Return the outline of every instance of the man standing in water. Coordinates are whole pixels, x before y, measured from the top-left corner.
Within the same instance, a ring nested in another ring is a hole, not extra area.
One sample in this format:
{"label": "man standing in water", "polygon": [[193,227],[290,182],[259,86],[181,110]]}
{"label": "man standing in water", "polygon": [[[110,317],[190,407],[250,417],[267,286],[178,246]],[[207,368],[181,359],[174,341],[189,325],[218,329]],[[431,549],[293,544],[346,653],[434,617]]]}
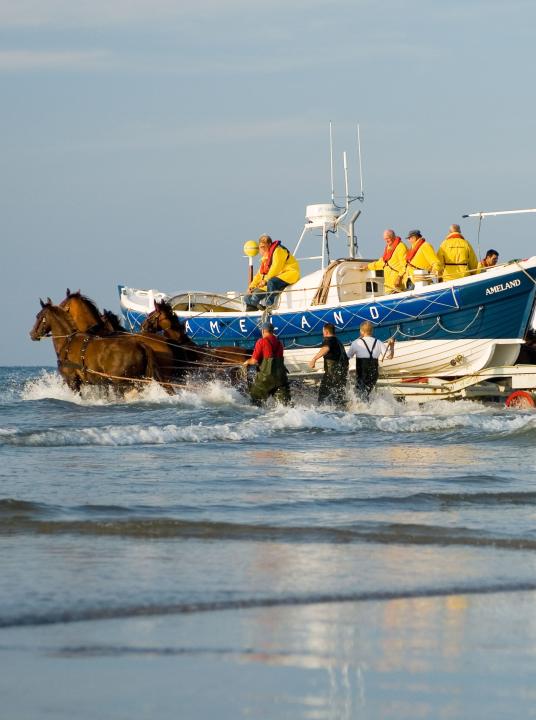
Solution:
{"label": "man standing in water", "polygon": [[288,375],[283,358],[284,350],[283,345],[274,334],[274,327],[270,322],[262,325],[262,336],[256,343],[251,358],[245,361],[243,365],[258,365],[258,370],[250,389],[250,395],[254,404],[261,405],[271,396],[283,404],[288,405],[291,401],[291,396]]}
{"label": "man standing in water", "polygon": [[348,360],[344,346],[335,335],[335,326],[331,323],[326,323],[323,328],[323,342],[322,346],[315,356],[309,362],[309,366],[314,369],[317,360],[324,358],[324,373],[319,387],[318,400],[319,404],[331,402],[339,406],[344,406],[346,402],[346,389],[348,370]]}
{"label": "man standing in water", "polygon": [[359,399],[363,401],[368,401],[370,394],[374,388],[379,376],[379,357],[385,357],[389,350],[391,358],[393,356],[394,340],[390,340],[385,344],[379,340],[373,337],[373,324],[369,321],[363,321],[360,326],[360,337],[351,343],[347,356],[350,359],[356,356],[356,393]]}

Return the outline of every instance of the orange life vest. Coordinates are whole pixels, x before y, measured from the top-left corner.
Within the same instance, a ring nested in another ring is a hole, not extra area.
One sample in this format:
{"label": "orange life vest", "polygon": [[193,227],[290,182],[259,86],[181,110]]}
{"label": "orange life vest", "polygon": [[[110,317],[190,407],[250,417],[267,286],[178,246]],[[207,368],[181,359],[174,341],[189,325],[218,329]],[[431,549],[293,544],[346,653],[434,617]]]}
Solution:
{"label": "orange life vest", "polygon": [[412,248],[407,251],[406,256],[406,262],[411,265],[411,261],[415,256],[422,245],[426,242],[425,238],[421,237],[415,244]]}
{"label": "orange life vest", "polygon": [[273,255],[278,246],[282,248],[282,249],[287,251],[287,259],[290,254],[287,248],[283,247],[280,241],[273,241],[269,249],[267,257],[262,260],[259,270],[262,276],[266,275],[269,271],[272,261]]}
{"label": "orange life vest", "polygon": [[398,245],[401,241],[400,237],[396,237],[394,242],[390,247],[386,247],[382,259],[387,266],[390,260],[396,249]]}

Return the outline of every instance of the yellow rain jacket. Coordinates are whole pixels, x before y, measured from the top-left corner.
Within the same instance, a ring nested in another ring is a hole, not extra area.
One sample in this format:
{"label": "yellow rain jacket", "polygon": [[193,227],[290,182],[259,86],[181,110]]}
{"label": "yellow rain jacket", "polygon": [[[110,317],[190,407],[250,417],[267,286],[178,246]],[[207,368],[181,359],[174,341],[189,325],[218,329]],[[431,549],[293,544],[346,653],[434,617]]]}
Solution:
{"label": "yellow rain jacket", "polygon": [[[439,274],[441,266],[441,264],[432,245],[425,240],[420,246],[414,256],[408,261],[406,257],[406,265],[404,277],[404,284],[409,279],[413,279],[413,274],[415,269],[422,269],[427,271],[427,272]],[[411,249],[410,249],[407,254],[411,254]]]}
{"label": "yellow rain jacket", "polygon": [[268,280],[274,277],[276,277],[289,284],[293,284],[299,280],[301,276],[299,264],[295,257],[286,248],[277,241],[277,245],[273,252],[269,253],[268,258],[263,259],[259,270],[253,279],[249,287],[252,289],[257,288],[261,290],[266,290]]}
{"label": "yellow rain jacket", "polygon": [[384,289],[386,294],[396,292],[403,289],[399,280],[403,277],[406,266],[406,260],[407,246],[398,238],[399,241],[392,255],[389,258],[389,252],[387,248],[383,256],[376,261],[369,263],[367,267],[370,270],[384,270]]}
{"label": "yellow rain jacket", "polygon": [[460,233],[454,232],[446,236],[438,251],[437,256],[443,268],[442,273],[442,277],[444,281],[451,280],[464,277],[475,273],[478,265],[478,260],[472,246]]}

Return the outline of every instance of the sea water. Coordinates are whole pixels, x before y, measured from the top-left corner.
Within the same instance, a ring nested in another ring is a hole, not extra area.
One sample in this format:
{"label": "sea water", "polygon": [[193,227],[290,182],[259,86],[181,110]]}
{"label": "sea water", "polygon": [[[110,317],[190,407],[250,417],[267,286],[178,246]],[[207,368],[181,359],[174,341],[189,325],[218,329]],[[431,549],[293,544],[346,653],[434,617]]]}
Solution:
{"label": "sea water", "polygon": [[91,388],[78,397],[65,387],[55,369],[0,368],[0,716],[7,718],[301,718],[536,717],[533,676],[536,665],[536,554],[536,413],[467,401],[405,404],[382,389],[368,405],[352,400],[347,411],[317,406],[314,389],[295,388],[294,407],[253,407],[238,390],[216,382],[193,381],[171,397],[155,384],[123,400]]}

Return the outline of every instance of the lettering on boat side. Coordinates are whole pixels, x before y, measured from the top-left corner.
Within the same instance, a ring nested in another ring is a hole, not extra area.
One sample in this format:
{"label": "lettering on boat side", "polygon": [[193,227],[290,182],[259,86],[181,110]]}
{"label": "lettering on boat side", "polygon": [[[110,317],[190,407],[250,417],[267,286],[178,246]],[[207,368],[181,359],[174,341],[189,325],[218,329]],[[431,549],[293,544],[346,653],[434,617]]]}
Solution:
{"label": "lettering on boat side", "polygon": [[191,327],[187,319],[185,322],[185,330],[189,333],[193,332],[192,331]]}
{"label": "lettering on boat side", "polygon": [[302,316],[301,323],[301,328],[303,329],[306,327],[310,328],[311,327],[305,316]]}
{"label": "lettering on boat side", "polygon": [[376,307],[375,306],[371,306],[369,309],[370,313],[372,319],[377,320],[379,317],[379,313]]}
{"label": "lettering on boat side", "polygon": [[521,279],[516,279],[508,282],[502,283],[486,288],[486,295],[492,295],[496,293],[504,291],[515,287],[519,287],[521,284]]}
{"label": "lettering on boat side", "polygon": [[220,332],[218,324],[218,321],[210,321],[210,330],[213,334],[215,332],[219,334]]}
{"label": "lettering on boat side", "polygon": [[334,311],[333,315],[334,321],[337,325],[342,324],[343,324],[342,313],[340,312]]}
{"label": "lettering on boat side", "polygon": [[242,318],[242,319],[239,320],[240,331],[244,333],[247,332],[246,324],[246,320]]}

